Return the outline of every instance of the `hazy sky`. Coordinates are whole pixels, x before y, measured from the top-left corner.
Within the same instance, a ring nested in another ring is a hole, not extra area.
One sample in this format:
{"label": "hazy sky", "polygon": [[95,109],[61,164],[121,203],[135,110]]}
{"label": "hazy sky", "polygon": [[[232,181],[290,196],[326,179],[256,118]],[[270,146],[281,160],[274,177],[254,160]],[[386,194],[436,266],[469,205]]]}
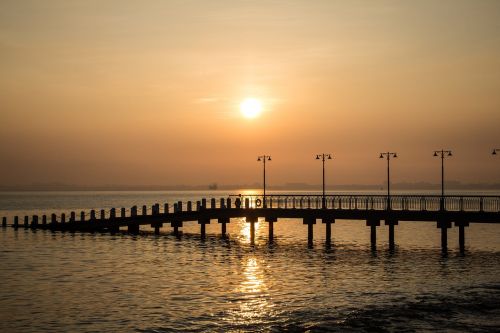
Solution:
{"label": "hazy sky", "polygon": [[[293,182],[321,183],[321,163],[314,159],[316,153],[331,152],[335,158],[327,163],[327,179],[330,184],[364,183],[381,184],[385,179],[385,161],[378,159],[380,151],[396,151],[400,157],[391,164],[393,182],[440,182],[440,160],[432,156],[434,149],[453,149],[454,156],[446,160],[446,178],[466,182],[500,182],[500,157],[491,156],[491,148],[500,148],[500,1],[309,1],[211,1],[104,1],[0,1],[0,185],[58,182],[77,184],[238,184],[260,182],[262,167],[256,160],[257,155],[270,154],[274,160],[267,165],[270,184]],[[248,96],[260,99],[264,107],[260,117],[250,120],[242,117],[238,104]]]}

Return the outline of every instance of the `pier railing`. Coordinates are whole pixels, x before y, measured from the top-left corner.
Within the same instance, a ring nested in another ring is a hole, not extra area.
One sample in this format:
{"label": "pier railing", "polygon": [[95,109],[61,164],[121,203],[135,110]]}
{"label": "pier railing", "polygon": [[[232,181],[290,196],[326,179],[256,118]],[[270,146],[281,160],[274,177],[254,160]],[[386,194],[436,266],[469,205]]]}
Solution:
{"label": "pier railing", "polygon": [[[439,195],[392,195],[390,198],[390,208],[393,210],[416,211],[441,211],[441,201],[445,211],[465,211],[488,212],[500,212],[500,196],[452,195],[445,196],[444,198]],[[262,195],[233,195],[229,197],[235,202],[239,200],[241,208],[270,208],[293,209],[319,209],[323,208],[323,199],[322,195],[266,195],[265,199]],[[324,201],[324,209],[357,210],[386,210],[389,202],[387,195],[326,195]]]}

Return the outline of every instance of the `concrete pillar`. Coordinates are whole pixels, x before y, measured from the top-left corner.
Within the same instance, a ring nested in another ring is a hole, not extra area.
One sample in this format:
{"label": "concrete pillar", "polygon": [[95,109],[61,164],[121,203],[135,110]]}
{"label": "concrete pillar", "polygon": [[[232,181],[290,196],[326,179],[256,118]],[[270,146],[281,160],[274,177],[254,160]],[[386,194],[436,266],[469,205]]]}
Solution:
{"label": "concrete pillar", "polygon": [[303,220],[303,224],[307,224],[308,226],[308,246],[309,248],[313,247],[313,227],[315,223],[316,225],[316,218],[314,217],[305,217]]}
{"label": "concrete pillar", "polygon": [[447,220],[442,219],[437,222],[437,228],[440,228],[441,230],[441,248],[443,252],[446,252],[448,250],[447,241],[447,231],[451,226],[451,222]]}
{"label": "concrete pillar", "polygon": [[253,244],[255,243],[255,224],[258,220],[258,217],[256,216],[247,216],[246,218],[246,222],[250,223],[250,243]]}
{"label": "concrete pillar", "polygon": [[159,235],[160,233],[160,225],[156,224],[154,227],[154,233],[155,235]]}
{"label": "concrete pillar", "polygon": [[376,227],[379,226],[380,226],[380,220],[376,219],[369,219],[366,221],[366,225],[369,226],[370,226],[370,234],[371,248],[372,250],[376,250]]}
{"label": "concrete pillar", "polygon": [[274,239],[274,223],[277,222],[277,218],[275,217],[266,217],[266,222],[268,222],[268,227],[269,231],[268,236],[269,243],[273,243]]}
{"label": "concrete pillar", "polygon": [[392,218],[386,218],[385,223],[388,227],[389,236],[388,234],[389,248],[390,250],[394,250],[395,246],[395,235],[394,230],[395,232],[394,226],[397,225],[398,225],[398,221],[396,219]]}
{"label": "concrete pillar", "polygon": [[465,221],[457,221],[456,223],[455,221],[455,226],[458,226],[459,230],[459,248],[461,254],[465,253],[465,227],[469,227],[469,223]]}
{"label": "concrete pillar", "polygon": [[7,225],[7,217],[3,217],[2,220],[2,227],[6,227]]}
{"label": "concrete pillar", "polygon": [[14,224],[13,226],[16,230],[19,226],[19,218],[18,216],[14,216]]}
{"label": "concrete pillar", "polygon": [[332,245],[331,244],[331,225],[335,223],[335,219],[331,218],[323,218],[321,222],[325,224],[325,244],[328,246]]}

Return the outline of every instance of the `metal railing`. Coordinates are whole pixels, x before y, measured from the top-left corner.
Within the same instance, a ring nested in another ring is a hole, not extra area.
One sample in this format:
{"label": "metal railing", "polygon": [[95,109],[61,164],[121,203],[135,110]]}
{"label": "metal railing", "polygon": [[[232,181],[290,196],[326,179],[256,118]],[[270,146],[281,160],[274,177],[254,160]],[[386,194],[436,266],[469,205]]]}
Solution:
{"label": "metal railing", "polygon": [[[490,212],[500,212],[500,196],[453,195],[445,196],[444,198],[439,195],[391,195],[390,200],[390,206],[392,210],[409,211],[440,211],[441,207],[441,202],[443,199],[443,206],[445,211],[467,211]],[[263,196],[257,195],[230,196],[233,202],[240,201],[242,208],[270,208],[293,209],[322,209],[322,195],[266,195],[265,202]],[[388,204],[388,199],[386,195],[327,195],[325,198],[325,209],[358,210],[387,210]]]}

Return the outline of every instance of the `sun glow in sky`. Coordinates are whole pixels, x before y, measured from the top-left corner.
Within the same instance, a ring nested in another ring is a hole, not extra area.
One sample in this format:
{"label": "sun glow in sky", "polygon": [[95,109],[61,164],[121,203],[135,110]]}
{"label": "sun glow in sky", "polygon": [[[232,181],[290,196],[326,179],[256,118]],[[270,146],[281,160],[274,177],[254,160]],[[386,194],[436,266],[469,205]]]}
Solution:
{"label": "sun glow in sky", "polygon": [[397,151],[399,158],[391,167],[391,182],[440,182],[440,162],[432,156],[434,150],[451,149],[454,156],[446,161],[446,179],[467,183],[500,182],[500,158],[491,157],[491,149],[500,147],[500,97],[500,1],[490,0],[353,1],[307,0],[246,1],[218,0],[167,1],[153,0],[65,1],[0,1],[0,185],[48,183],[87,185],[116,184],[149,185],[260,184],[262,167],[254,161],[257,155],[268,154],[273,158],[267,167],[268,185],[292,183],[321,184],[321,171],[315,157],[318,152],[333,153],[336,159],[326,164],[328,184],[382,184],[385,180],[385,165],[377,159],[381,151]]}
{"label": "sun glow in sky", "polygon": [[240,105],[240,111],[246,119],[247,118],[251,119],[257,117],[261,115],[262,109],[262,104],[259,99],[251,98],[246,98]]}

